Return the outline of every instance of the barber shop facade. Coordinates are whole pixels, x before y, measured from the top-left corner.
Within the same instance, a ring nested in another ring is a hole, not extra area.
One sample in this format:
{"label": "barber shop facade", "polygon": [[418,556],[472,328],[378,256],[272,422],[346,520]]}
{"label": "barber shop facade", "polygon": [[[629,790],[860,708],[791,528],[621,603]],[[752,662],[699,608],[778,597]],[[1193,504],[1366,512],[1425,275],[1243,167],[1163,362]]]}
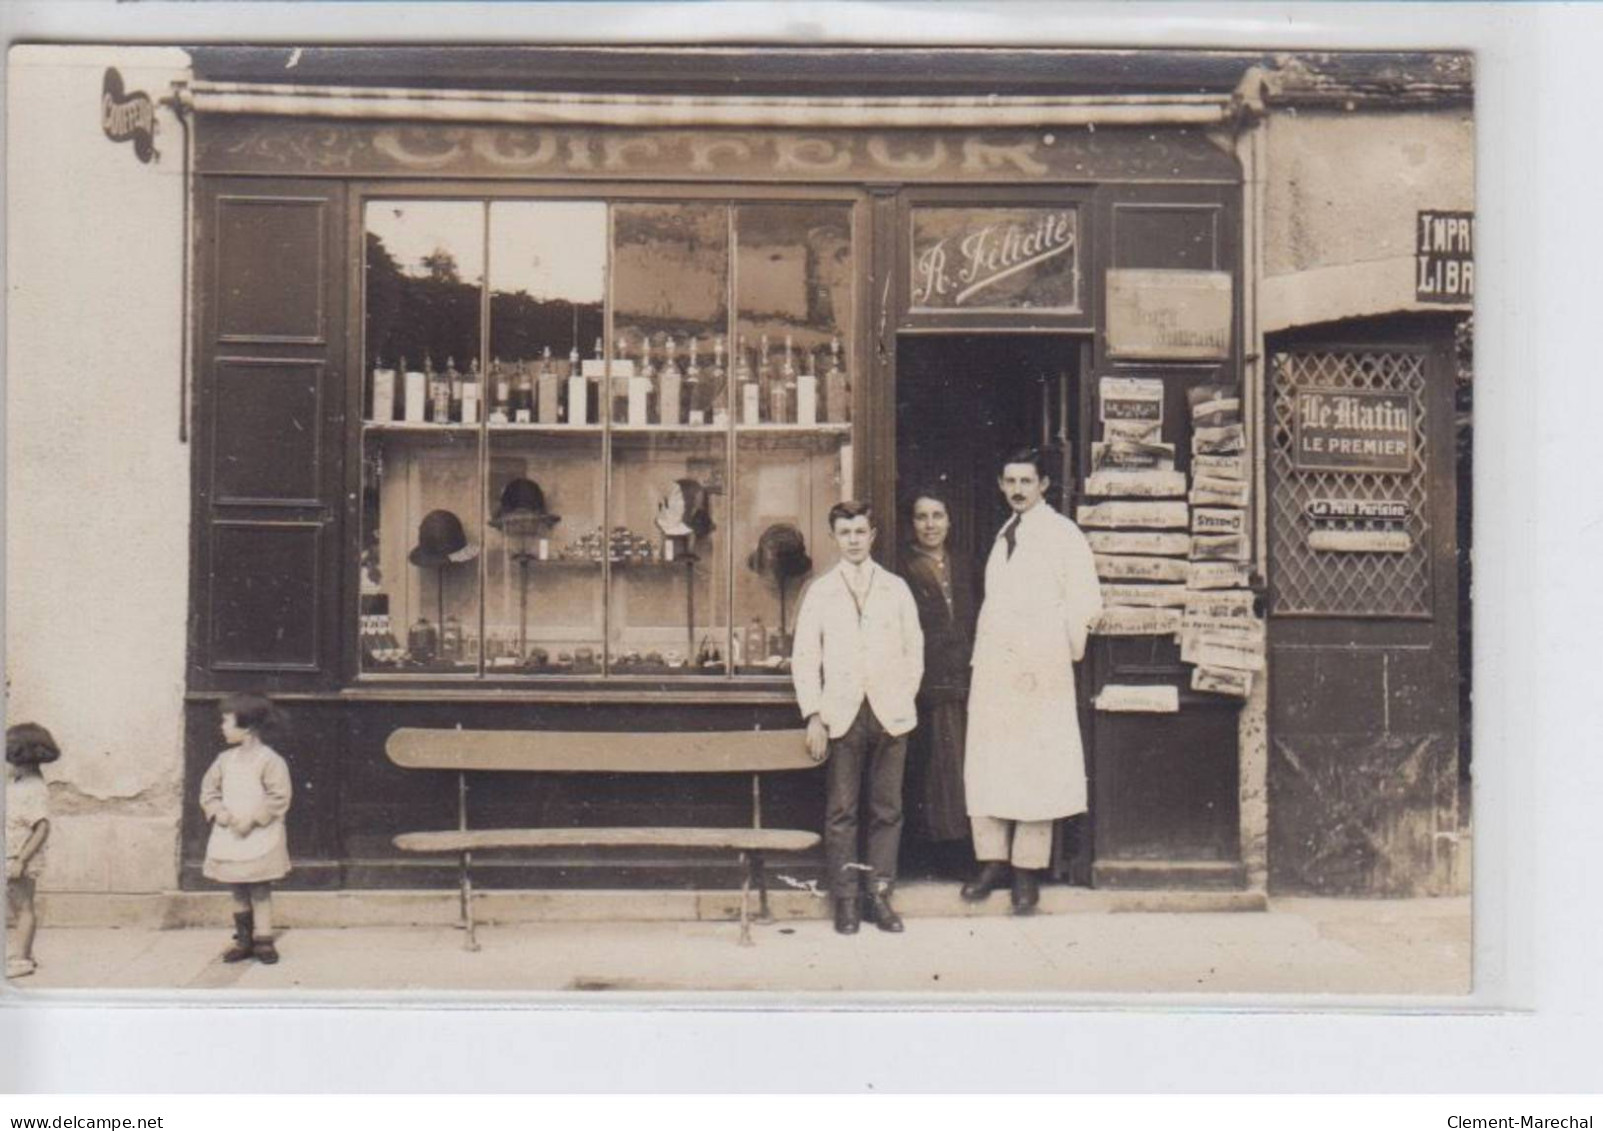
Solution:
{"label": "barber shop facade", "polygon": [[[895,570],[910,552],[909,496],[936,483],[952,517],[948,551],[980,568],[1008,512],[996,479],[1007,452],[1036,445],[1050,460],[1049,503],[1078,522],[1094,550],[1105,605],[1077,678],[1091,811],[1059,825],[1051,875],[1065,885],[1250,908],[1272,893],[1412,895],[1467,891],[1467,719],[1460,719],[1462,353],[1473,288],[1471,78],[1464,57],[1164,54],[1133,68],[1099,52],[305,51],[197,49],[162,113],[167,168],[186,160],[189,546],[180,795],[172,798],[175,868],[154,886],[198,890],[206,830],[193,795],[218,746],[217,701],[230,691],[266,691],[290,712],[292,889],[442,889],[455,882],[454,859],[398,851],[398,833],[458,827],[463,796],[482,827],[749,826],[750,774],[455,773],[398,766],[386,748],[397,729],[587,733],[645,760],[694,733],[799,729],[788,659],[802,591],[834,562],[827,512],[847,497],[874,504],[877,560]],[[626,846],[476,854],[475,882],[486,889],[731,888],[741,879],[730,858]],[[763,776],[763,825],[820,829],[823,770]],[[955,880],[910,822],[902,847],[903,878]],[[821,875],[819,854],[768,862],[798,883]]]}

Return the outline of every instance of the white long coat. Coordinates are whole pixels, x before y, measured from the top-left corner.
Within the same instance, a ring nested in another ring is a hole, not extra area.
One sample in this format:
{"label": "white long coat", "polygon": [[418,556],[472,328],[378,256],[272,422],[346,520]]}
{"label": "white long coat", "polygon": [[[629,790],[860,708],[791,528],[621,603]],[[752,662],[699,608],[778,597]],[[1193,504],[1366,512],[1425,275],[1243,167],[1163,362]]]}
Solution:
{"label": "white long coat", "polygon": [[1015,553],[1009,559],[1005,540],[998,534],[987,564],[985,597],[976,631],[966,744],[965,783],[968,814],[1020,820],[1043,820],[1076,814],[1088,809],[1084,751],[1079,728],[1072,661],[1083,658],[1088,632],[1103,608],[1090,545],[1076,525],[1042,501],[1021,517]]}

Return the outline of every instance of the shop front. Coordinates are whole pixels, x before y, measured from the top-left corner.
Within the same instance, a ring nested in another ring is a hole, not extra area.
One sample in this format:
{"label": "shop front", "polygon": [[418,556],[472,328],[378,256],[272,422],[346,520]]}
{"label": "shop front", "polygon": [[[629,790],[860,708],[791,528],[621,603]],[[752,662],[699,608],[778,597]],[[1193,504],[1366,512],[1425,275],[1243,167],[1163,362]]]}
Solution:
{"label": "shop front", "polygon": [[[995,479],[1005,452],[1034,444],[1052,453],[1051,497],[1091,538],[1107,606],[1079,681],[1092,781],[1091,813],[1063,827],[1055,872],[1065,881],[1108,888],[1262,890],[1262,820],[1243,817],[1242,797],[1261,798],[1264,641],[1257,511],[1262,445],[1244,355],[1244,179],[1237,135],[1251,117],[1232,92],[1242,68],[1197,58],[1181,93],[1099,86],[975,99],[957,80],[895,97],[821,97],[791,80],[767,100],[640,81],[632,97],[552,91],[574,59],[546,51],[547,79],[470,88],[467,75],[334,81],[342,52],[306,61],[294,86],[262,80],[260,54],[199,50],[185,98],[193,134],[195,418],[185,777],[192,785],[215,752],[215,701],[231,689],[268,690],[292,709],[294,884],[324,890],[449,884],[452,862],[403,857],[395,833],[455,824],[456,776],[397,769],[384,750],[397,727],[603,732],[649,751],[655,734],[799,727],[787,659],[801,591],[834,560],[825,516],[840,498],[868,498],[880,516],[879,559],[896,567],[910,533],[903,506],[915,485],[939,481],[951,499],[953,552],[980,563],[1006,513]],[[748,820],[749,780],[740,776],[482,775],[469,776],[474,809],[485,824],[740,824]],[[487,887],[732,886],[733,867],[666,852],[622,849],[476,859]],[[767,822],[816,829],[823,811],[818,770],[763,784]],[[200,818],[186,809],[181,884],[200,887]],[[910,875],[934,867],[915,837],[907,848]],[[816,877],[820,861],[802,860],[790,878]]]}

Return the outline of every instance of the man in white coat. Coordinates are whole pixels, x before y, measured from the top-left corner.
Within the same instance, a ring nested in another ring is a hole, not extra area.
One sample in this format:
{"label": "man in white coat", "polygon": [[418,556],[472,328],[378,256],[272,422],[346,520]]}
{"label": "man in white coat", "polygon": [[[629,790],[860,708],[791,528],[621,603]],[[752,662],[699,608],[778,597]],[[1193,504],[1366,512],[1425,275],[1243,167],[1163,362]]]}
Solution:
{"label": "man in white coat", "polygon": [[1050,483],[1039,452],[1029,448],[1010,455],[998,481],[1013,513],[996,538],[986,566],[985,595],[976,630],[966,743],[965,789],[979,872],[962,890],[962,898],[978,902],[1011,879],[1014,913],[1029,914],[1039,902],[1039,872],[1048,866],[1054,820],[1087,810],[1087,786],[1084,753],[1079,729],[1073,663],[1083,658],[1088,632],[1103,608],[1093,555],[1081,530],[1043,500]]}
{"label": "man in white coat", "polygon": [[[890,889],[897,873],[907,735],[916,725],[915,697],[923,675],[923,639],[916,604],[905,582],[869,557],[875,536],[869,504],[843,501],[829,511],[830,530],[841,558],[835,567],[813,581],[804,595],[796,624],[791,671],[800,709],[807,722],[807,749],[815,761],[828,757],[824,841],[827,877],[834,905],[836,931],[855,934],[864,913],[883,931],[901,932],[904,924],[889,902]],[[868,780],[866,852],[858,851],[864,777]],[[873,881],[860,899],[859,878],[866,870]]]}

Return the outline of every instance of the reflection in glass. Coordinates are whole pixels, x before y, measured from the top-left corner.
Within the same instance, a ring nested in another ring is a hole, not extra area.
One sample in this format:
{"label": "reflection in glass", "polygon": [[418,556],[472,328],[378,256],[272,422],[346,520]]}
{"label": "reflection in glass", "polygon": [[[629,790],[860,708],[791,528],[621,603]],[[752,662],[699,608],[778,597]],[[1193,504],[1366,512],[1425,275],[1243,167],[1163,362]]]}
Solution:
{"label": "reflection in glass", "polygon": [[735,221],[737,244],[736,444],[732,659],[737,674],[772,675],[787,672],[800,593],[812,576],[829,568],[834,559],[827,528],[828,508],[851,493],[852,475],[850,367],[854,303],[850,205],[739,205]]}
{"label": "reflection in glass", "polygon": [[614,424],[636,427],[722,427],[728,425],[726,393],[729,247],[727,207],[721,204],[617,204],[614,209],[614,270],[613,289],[615,340],[612,344],[612,384],[606,407]]}
{"label": "reflection in glass", "polygon": [[441,424],[464,423],[464,404],[483,392],[479,358],[485,205],[475,202],[372,201],[366,206],[366,351],[369,374],[365,399],[366,420]]}
{"label": "reflection in glass", "polygon": [[597,202],[528,201],[493,203],[490,207],[490,356],[487,419],[490,424],[598,425],[592,404],[594,396],[582,372],[581,357],[599,355],[604,326],[603,300],[606,263],[607,205]]}

